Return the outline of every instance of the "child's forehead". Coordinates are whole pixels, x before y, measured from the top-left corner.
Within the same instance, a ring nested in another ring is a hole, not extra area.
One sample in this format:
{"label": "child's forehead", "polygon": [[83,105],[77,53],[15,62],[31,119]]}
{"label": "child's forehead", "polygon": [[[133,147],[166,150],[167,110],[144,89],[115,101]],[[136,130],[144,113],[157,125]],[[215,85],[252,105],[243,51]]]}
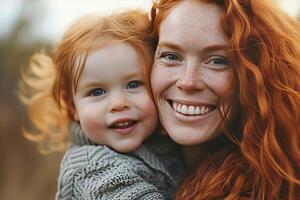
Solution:
{"label": "child's forehead", "polygon": [[[90,48],[83,49],[76,52],[74,56],[74,65],[75,69],[78,68],[85,67],[87,61],[97,59],[97,55],[102,54],[110,58],[112,58],[111,62],[115,62],[113,61],[117,58],[116,55],[120,56],[121,52],[123,52],[124,56],[128,56],[129,58],[138,60],[139,61],[142,67],[145,63],[145,53],[143,49],[137,45],[129,41],[125,41],[114,39],[115,40],[105,41],[107,42],[96,43],[90,46]],[[148,57],[151,56],[152,55],[148,55]]]}
{"label": "child's forehead", "polygon": [[88,54],[87,54],[85,66],[96,64],[94,65],[99,65],[100,63],[104,66],[118,67],[121,66],[128,67],[126,66],[137,65],[140,61],[140,56],[137,50],[131,45],[127,42],[120,42],[116,43],[113,43],[98,49],[96,49]]}
{"label": "child's forehead", "polygon": [[[111,72],[117,73],[117,71],[123,71],[123,73],[130,72],[144,71],[141,63],[141,59],[139,54],[134,47],[126,42],[121,42],[117,43],[111,44],[95,50],[88,53],[83,57],[79,56],[76,61],[77,66],[83,68],[82,71],[83,75],[87,75],[92,76],[97,74],[97,72],[108,75]],[[84,65],[80,64],[84,62]]]}
{"label": "child's forehead", "polygon": [[141,68],[138,63],[129,63],[126,61],[124,61],[122,66],[120,63],[109,63],[105,62],[93,63],[87,63],[80,76],[79,81],[78,87],[79,91],[82,89],[86,89],[92,87],[101,87],[109,89],[114,88],[124,88],[129,81],[136,80],[144,81],[144,72]]}
{"label": "child's forehead", "polygon": [[[114,39],[103,43],[94,44],[92,48],[76,56],[76,60],[74,64],[74,74],[75,82],[77,82],[81,79],[89,79],[93,78],[95,80],[99,79],[103,77],[115,77],[115,73],[122,73],[122,75],[139,74],[139,76],[146,77],[147,70],[150,66],[149,62],[145,58],[143,51],[129,41],[122,41]],[[75,88],[78,86],[75,84]],[[150,57],[151,60],[151,55],[149,55]]]}

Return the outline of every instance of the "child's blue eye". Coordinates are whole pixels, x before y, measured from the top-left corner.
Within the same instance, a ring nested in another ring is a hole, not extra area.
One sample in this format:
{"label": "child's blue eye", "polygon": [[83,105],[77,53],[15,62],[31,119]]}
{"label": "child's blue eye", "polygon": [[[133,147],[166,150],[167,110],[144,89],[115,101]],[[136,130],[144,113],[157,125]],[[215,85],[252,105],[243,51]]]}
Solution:
{"label": "child's blue eye", "polygon": [[93,89],[90,91],[90,95],[93,96],[100,96],[106,93],[106,91],[102,88],[94,88],[96,89]]}
{"label": "child's blue eye", "polygon": [[141,81],[135,80],[133,81],[131,81],[127,83],[126,88],[127,89],[134,89],[141,86],[142,85],[143,85]]}

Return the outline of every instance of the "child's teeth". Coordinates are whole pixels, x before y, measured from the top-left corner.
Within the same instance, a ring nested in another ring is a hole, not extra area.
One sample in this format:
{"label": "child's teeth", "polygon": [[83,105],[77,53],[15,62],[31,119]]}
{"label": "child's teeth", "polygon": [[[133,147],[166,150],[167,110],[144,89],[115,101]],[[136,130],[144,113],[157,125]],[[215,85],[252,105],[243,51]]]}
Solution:
{"label": "child's teeth", "polygon": [[115,126],[119,127],[126,126],[130,125],[132,122],[133,121],[128,121],[126,122],[120,122],[115,124]]}

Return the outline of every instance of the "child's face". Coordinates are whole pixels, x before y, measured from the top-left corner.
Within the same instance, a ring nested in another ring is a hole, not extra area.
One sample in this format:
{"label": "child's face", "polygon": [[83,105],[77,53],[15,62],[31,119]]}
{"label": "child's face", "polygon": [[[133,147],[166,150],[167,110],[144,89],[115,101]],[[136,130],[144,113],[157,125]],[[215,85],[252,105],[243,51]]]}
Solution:
{"label": "child's face", "polygon": [[74,118],[79,120],[84,131],[90,140],[98,144],[106,145],[120,152],[128,152],[134,150],[139,147],[144,140],[153,132],[157,124],[157,113],[155,105],[148,93],[143,74],[143,69],[141,65],[137,51],[129,44],[125,42],[120,42],[102,48],[88,55],[83,71],[80,78],[74,99],[76,110]]}

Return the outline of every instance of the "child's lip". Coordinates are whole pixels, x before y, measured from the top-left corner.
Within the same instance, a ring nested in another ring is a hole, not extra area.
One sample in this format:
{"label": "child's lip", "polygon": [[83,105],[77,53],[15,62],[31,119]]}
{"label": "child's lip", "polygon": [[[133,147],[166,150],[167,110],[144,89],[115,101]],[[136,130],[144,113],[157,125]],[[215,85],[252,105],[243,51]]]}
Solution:
{"label": "child's lip", "polygon": [[132,133],[132,132],[137,126],[137,122],[134,123],[127,126],[121,127],[115,127],[110,129],[117,133],[123,135],[127,135],[131,133]]}
{"label": "child's lip", "polygon": [[130,118],[122,118],[115,120],[111,122],[108,126],[110,128],[115,128],[115,126],[119,124],[119,125],[122,124],[126,125],[127,124],[134,124],[138,121],[136,119]]}

